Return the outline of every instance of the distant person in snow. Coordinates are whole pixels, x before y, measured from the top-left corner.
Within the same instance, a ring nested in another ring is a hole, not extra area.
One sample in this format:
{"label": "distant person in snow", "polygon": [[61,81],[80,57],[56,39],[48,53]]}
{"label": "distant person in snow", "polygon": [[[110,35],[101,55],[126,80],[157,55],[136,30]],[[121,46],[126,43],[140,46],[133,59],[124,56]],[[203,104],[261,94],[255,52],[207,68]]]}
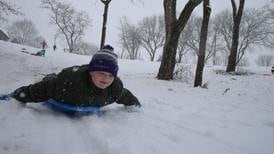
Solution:
{"label": "distant person in snow", "polygon": [[46,49],[47,48],[47,44],[45,40],[44,39],[41,43],[42,49]]}
{"label": "distant person in snow", "polygon": [[53,46],[53,50],[55,51],[57,47],[55,43]]}
{"label": "distant person in snow", "polygon": [[43,78],[40,82],[18,88],[13,92],[12,97],[19,101],[23,103],[32,102],[43,102],[49,99],[53,99],[61,103],[76,106],[93,106],[102,107],[114,103],[122,104],[126,106],[141,107],[141,105],[136,97],[127,89],[123,87],[123,83],[117,76],[118,70],[117,55],[113,52],[113,48],[110,46],[106,46],[94,54],[89,64],[84,65],[80,66],[74,66],[67,68],[63,69],[60,73],[56,74],[50,74]]}
{"label": "distant person in snow", "polygon": [[32,55],[45,57],[46,50],[47,46],[47,44],[45,40],[44,39],[41,43],[42,48],[43,49],[35,53],[30,54]]}
{"label": "distant person in snow", "polygon": [[45,49],[43,49],[35,53],[31,53],[31,55],[40,56],[45,57]]}

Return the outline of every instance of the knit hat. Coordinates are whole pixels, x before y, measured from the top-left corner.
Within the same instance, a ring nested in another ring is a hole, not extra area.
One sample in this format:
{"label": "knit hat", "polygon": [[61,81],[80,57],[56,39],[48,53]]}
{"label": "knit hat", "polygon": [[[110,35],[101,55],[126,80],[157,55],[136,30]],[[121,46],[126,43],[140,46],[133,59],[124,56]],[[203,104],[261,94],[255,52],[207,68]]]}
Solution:
{"label": "knit hat", "polygon": [[113,52],[112,53],[113,49],[110,45],[106,45],[108,46],[105,46],[100,50],[95,53],[92,58],[89,64],[89,69],[88,67],[89,72],[98,71],[102,71],[110,73],[114,76],[117,76],[118,69],[119,69],[117,60],[118,56]]}

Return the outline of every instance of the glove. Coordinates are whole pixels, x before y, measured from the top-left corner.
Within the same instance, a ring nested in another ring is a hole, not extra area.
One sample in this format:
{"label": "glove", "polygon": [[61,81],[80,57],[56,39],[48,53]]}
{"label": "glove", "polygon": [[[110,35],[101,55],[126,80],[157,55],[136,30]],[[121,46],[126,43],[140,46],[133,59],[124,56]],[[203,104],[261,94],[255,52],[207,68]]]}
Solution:
{"label": "glove", "polygon": [[139,112],[142,105],[138,102],[135,102],[134,105],[129,105],[125,106],[126,111],[130,113],[135,112]]}
{"label": "glove", "polygon": [[138,101],[134,103],[134,106],[139,108],[143,106],[141,105]]}
{"label": "glove", "polygon": [[27,87],[23,86],[25,87],[21,87],[17,89],[12,93],[12,97],[21,102],[26,103],[27,101],[27,95],[25,91]]}
{"label": "glove", "polygon": [[131,105],[129,106],[125,106],[126,111],[130,113],[137,112],[139,112],[139,107],[134,106],[136,105]]}

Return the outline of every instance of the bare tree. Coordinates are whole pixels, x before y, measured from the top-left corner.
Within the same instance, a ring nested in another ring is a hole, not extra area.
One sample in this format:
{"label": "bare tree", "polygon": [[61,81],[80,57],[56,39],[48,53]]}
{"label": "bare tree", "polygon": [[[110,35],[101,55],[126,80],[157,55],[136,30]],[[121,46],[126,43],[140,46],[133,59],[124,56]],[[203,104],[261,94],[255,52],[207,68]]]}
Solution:
{"label": "bare tree", "polygon": [[263,54],[265,55],[260,55],[256,61],[256,64],[260,66],[271,66],[274,59],[274,57],[271,55],[267,55]]}
{"label": "bare tree", "polygon": [[195,79],[194,83],[194,87],[197,87],[202,85],[202,79],[203,73],[204,63],[206,48],[207,37],[208,29],[209,20],[211,12],[210,4],[210,0],[203,0],[203,17],[200,35],[199,52],[198,57],[198,61],[196,69]]}
{"label": "bare tree", "polygon": [[164,38],[164,20],[163,16],[159,16],[153,15],[155,16],[147,17],[143,18],[141,22],[139,22],[140,36],[141,42],[141,46],[145,48],[145,49],[148,53],[151,61],[154,61],[155,56],[157,49],[163,46]]}
{"label": "bare tree", "polygon": [[[182,34],[186,35],[186,34],[183,33],[189,33],[183,39],[185,40],[185,45],[187,49],[194,51],[194,52],[198,57],[199,55],[199,50],[201,31],[202,22],[203,18],[200,17],[195,15],[192,15],[187,23],[185,28],[182,33]],[[220,40],[220,36],[219,32],[220,27],[219,25],[214,23],[214,20],[213,22],[209,22],[208,28],[207,41],[208,39],[207,44],[208,48],[206,48],[205,57],[204,62],[205,60],[205,64],[211,57],[215,57],[216,58],[217,51],[219,50],[219,46],[218,43]]]}
{"label": "bare tree", "polygon": [[86,42],[82,41],[79,41],[75,46],[75,51],[74,53],[82,55],[92,55],[94,54],[99,50],[97,46],[91,43]]}
{"label": "bare tree", "polygon": [[[250,49],[257,46],[269,47],[273,47],[273,40],[274,24],[272,21],[271,15],[265,7],[262,8],[256,9],[254,9],[250,8],[246,9],[242,16],[240,29],[237,55],[236,64],[239,64],[241,60],[247,51],[247,49]],[[223,44],[219,42],[219,46],[224,46],[218,50],[220,50],[227,54],[231,49],[231,47],[233,28],[232,19],[230,14],[232,14],[227,10],[216,15],[214,23],[215,21],[216,25],[218,23],[221,25],[220,30],[221,36],[222,34]]]}
{"label": "bare tree", "polygon": [[90,19],[87,13],[83,11],[78,12],[68,3],[61,2],[57,0],[42,0],[42,8],[44,8],[50,10],[52,14],[51,13],[50,19],[50,23],[56,25],[58,28],[58,33],[59,33],[65,37],[66,43],[67,43],[69,52],[73,52],[75,50],[75,46],[77,42],[81,40],[85,30],[89,25],[90,23]]}
{"label": "bare tree", "polygon": [[[111,1],[112,0],[100,0],[100,3],[101,1],[104,5],[103,21],[102,26],[101,40],[100,47],[101,48],[104,46],[106,37],[106,28],[107,24],[108,12],[109,5]],[[136,1],[142,2],[142,0],[129,0],[133,3]],[[97,0],[94,1],[97,2]]]}
{"label": "bare tree", "polygon": [[232,41],[230,54],[228,58],[228,63],[227,67],[226,72],[231,72],[235,71],[236,66],[237,62],[238,43],[239,40],[240,26],[242,15],[243,13],[245,0],[239,0],[239,5],[238,9],[237,6],[235,2],[235,0],[231,0],[232,7],[233,11],[233,26]]}
{"label": "bare tree", "polygon": [[176,59],[176,52],[178,44],[178,41],[180,34],[184,28],[189,18],[195,7],[199,5],[202,1],[203,0],[189,0],[182,11],[181,11],[179,16],[177,20],[176,15],[176,4],[177,0],[164,0],[164,7],[165,25],[165,29],[166,35],[165,44],[163,50],[163,54],[161,63],[157,77],[158,79],[167,80],[173,79],[173,72],[175,67]]}
{"label": "bare tree", "polygon": [[181,34],[179,38],[177,51],[178,55],[178,58],[177,63],[181,63],[182,61],[183,56],[184,56],[190,51],[190,47],[189,49],[187,45],[187,40],[191,37],[188,37],[188,34],[190,34],[188,30],[187,29],[186,27],[185,29]]}
{"label": "bare tree", "polygon": [[273,45],[274,27],[274,23],[272,22],[271,24],[270,19],[268,12],[263,8],[259,9],[249,9],[244,12],[242,21],[240,34],[239,41],[239,47],[237,55],[237,59],[236,64],[238,64],[240,60],[241,60],[245,53],[247,48],[251,48],[255,46],[259,46],[270,47]]}
{"label": "bare tree", "polygon": [[107,20],[108,12],[109,2],[110,4],[111,0],[99,0],[104,4],[104,8],[103,21],[102,27],[101,40],[100,48],[102,49],[105,43],[106,33],[106,28]]}
{"label": "bare tree", "polygon": [[183,32],[184,32],[186,29],[189,34],[187,39],[186,37],[186,46],[192,50],[198,57],[199,53],[199,46],[201,30],[202,22],[202,18],[193,14],[190,18],[186,25],[186,26]]}
{"label": "bare tree", "polygon": [[120,40],[120,44],[122,45],[123,50],[125,50],[128,52],[130,60],[131,59],[137,59],[139,55],[139,53],[138,52],[141,44],[140,33],[139,29],[128,21],[126,17],[123,17],[120,21],[120,32],[119,36]]}
{"label": "bare tree", "polygon": [[33,38],[33,41],[30,41],[27,45],[38,48],[41,48],[41,43],[46,39],[44,37],[40,36],[35,36],[37,37]]}
{"label": "bare tree", "polygon": [[21,9],[17,8],[14,4],[12,4],[7,0],[0,0],[0,21],[6,21],[5,15],[6,16],[10,14],[19,15],[23,15],[23,13],[19,10]]}
{"label": "bare tree", "polygon": [[227,58],[231,49],[232,36],[233,26],[233,21],[231,13],[229,10],[226,10],[222,11],[215,16],[214,21],[213,20],[214,25],[219,25],[220,27],[219,31],[221,36],[221,42],[218,43],[220,47],[219,51],[220,51],[223,64],[227,65],[228,59],[229,58]]}
{"label": "bare tree", "polygon": [[32,41],[34,41],[38,34],[38,33],[35,26],[31,20],[24,19],[24,20],[17,21],[13,22],[13,24],[8,27],[8,35],[12,38],[17,40],[19,44],[28,45],[30,45]]}
{"label": "bare tree", "polygon": [[[221,39],[221,32],[220,34],[221,28],[221,23],[216,20],[216,18],[214,18],[211,25],[210,31],[212,31],[209,33],[212,33],[211,37],[209,37],[210,41],[208,50],[209,52],[210,54],[211,52],[212,58],[212,63],[213,65],[217,65],[219,63],[218,61],[219,57],[217,56],[217,52],[221,52],[222,51],[222,47],[220,43]],[[211,57],[209,53],[205,60],[206,61]]]}
{"label": "bare tree", "polygon": [[193,34],[194,28],[196,26],[192,26],[194,25],[194,16],[196,15],[192,14],[189,19],[184,29],[181,33],[179,38],[177,50],[178,55],[178,59],[177,62],[180,63],[182,62],[182,57],[188,53],[188,52],[192,50],[192,49],[188,44],[190,40],[193,41],[195,41],[194,36],[193,38],[194,32]]}
{"label": "bare tree", "polygon": [[192,14],[189,19],[184,29],[181,33],[181,35],[179,39],[177,51],[179,57],[178,62],[181,62],[182,56],[190,52],[191,52],[190,55],[194,56],[198,55],[199,51],[199,45],[200,33],[202,22],[202,18],[194,14]]}

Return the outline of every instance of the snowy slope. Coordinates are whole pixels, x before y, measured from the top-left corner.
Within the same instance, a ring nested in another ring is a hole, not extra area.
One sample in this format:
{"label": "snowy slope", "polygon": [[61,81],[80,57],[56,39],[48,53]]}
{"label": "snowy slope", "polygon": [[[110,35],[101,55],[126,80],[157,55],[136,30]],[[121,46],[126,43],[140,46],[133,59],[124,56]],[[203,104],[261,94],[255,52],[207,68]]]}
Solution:
{"label": "snowy slope", "polygon": [[[247,76],[216,75],[211,67],[206,67],[204,80],[208,82],[209,89],[193,88],[191,84],[178,81],[162,81],[155,79],[160,64],[142,61],[119,60],[120,69],[119,74],[125,86],[135,94],[144,106],[139,112],[128,113],[123,106],[114,104],[104,108],[105,114],[101,116],[90,116],[74,119],[52,111],[41,104],[28,104],[24,106],[12,99],[9,104],[0,100],[0,154],[6,154],[107,154],[230,154],[274,154],[274,76],[270,75],[270,68],[248,68],[256,74]],[[47,51],[46,57],[37,57],[20,52],[22,46],[0,41],[0,94],[11,92],[18,87],[38,81],[47,73],[58,72],[64,67],[89,63],[90,56],[81,56],[67,53]],[[25,47],[29,52],[35,52],[40,49]]]}

